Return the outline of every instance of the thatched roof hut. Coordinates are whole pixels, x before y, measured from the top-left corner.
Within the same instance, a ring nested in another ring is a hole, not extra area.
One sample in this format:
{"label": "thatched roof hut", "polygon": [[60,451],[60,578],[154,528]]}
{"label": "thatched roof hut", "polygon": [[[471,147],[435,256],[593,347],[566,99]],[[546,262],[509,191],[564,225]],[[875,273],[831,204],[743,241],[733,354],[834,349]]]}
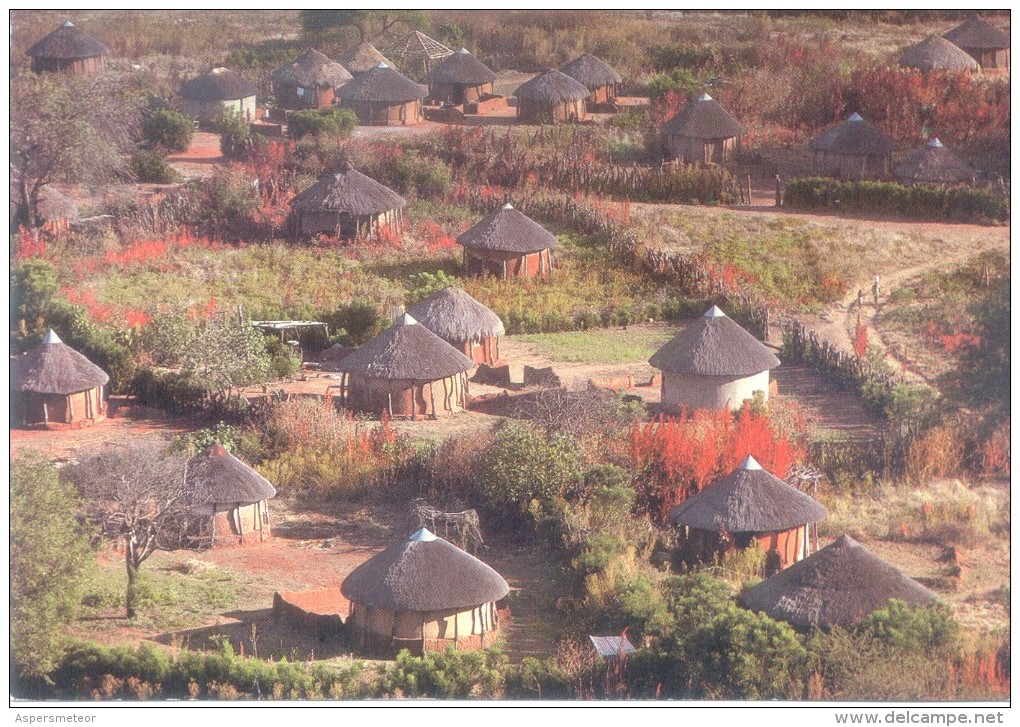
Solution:
{"label": "thatched roof hut", "polygon": [[339,58],[340,63],[351,73],[355,76],[375,68],[381,61],[394,70],[398,67],[387,58],[366,39]]}
{"label": "thatched roof hut", "polygon": [[892,153],[896,146],[895,142],[861,117],[859,113],[853,113],[846,120],[824,131],[808,144],[814,155],[813,161],[816,172],[844,178],[861,179],[885,176],[890,173]]}
{"label": "thatched roof hut", "polygon": [[428,93],[425,88],[402,75],[384,62],[380,62],[374,68],[359,74],[336,93],[343,106],[354,111],[361,125],[407,125],[419,123],[422,119],[421,103]]}
{"label": "thatched roof hut", "polygon": [[936,71],[969,72],[981,70],[978,62],[967,53],[950,41],[936,35],[932,35],[919,43],[909,47],[903,51],[899,58],[898,63],[899,67],[915,69],[924,72]]}
{"label": "thatched roof hut", "polygon": [[673,117],[664,123],[661,129],[664,149],[669,157],[679,159],[688,164],[701,164],[724,163],[730,160],[732,153],[739,147],[739,137],[747,132],[746,128],[738,122],[716,101],[708,93],[703,93],[688,104]]}
{"label": "thatched roof hut", "polygon": [[[465,373],[475,365],[466,356],[404,312],[395,324],[340,361],[335,369],[345,375],[341,384],[341,403],[357,410],[416,418],[419,414],[433,418],[454,413],[467,406],[467,381]],[[437,402],[436,383],[442,384],[442,396]]]}
{"label": "thatched roof hut", "polygon": [[1008,34],[977,14],[966,22],[944,34],[944,38],[971,55],[980,65],[983,71],[999,71],[1008,72],[1010,65],[1010,39]]}
{"label": "thatched roof hut", "polygon": [[684,548],[688,560],[712,563],[715,555],[724,553],[731,548],[743,549],[757,542],[766,552],[766,558],[775,562],[769,570],[776,571],[809,555],[811,550],[809,525],[826,517],[826,509],[819,503],[762,468],[749,454],[738,468],[673,508],[669,513],[670,522],[684,532]]}
{"label": "thatched roof hut", "polygon": [[327,108],[334,103],[335,91],[352,79],[351,73],[339,63],[331,59],[315,49],[310,49],[293,62],[276,69],[272,75],[272,82],[277,104],[284,109]]}
{"label": "thatched roof hut", "polygon": [[585,53],[560,68],[561,72],[577,81],[586,87],[590,93],[586,100],[588,105],[612,103],[616,99],[618,86],[624,81],[619,73],[607,63],[601,59],[589,53]]}
{"label": "thatched roof hut", "polygon": [[894,168],[894,174],[898,181],[909,184],[956,184],[973,182],[976,172],[952,151],[944,146],[937,137],[914,152],[906,159]]}
{"label": "thatched roof hut", "polygon": [[78,75],[83,75],[97,72],[105,66],[105,57],[110,51],[103,43],[82,31],[70,21],[65,21],[53,31],[32,46],[26,53],[32,58],[32,70],[36,72],[63,71]]}
{"label": "thatched roof hut", "polygon": [[203,124],[215,123],[223,112],[231,112],[239,114],[250,121],[255,119],[255,111],[257,87],[237,72],[224,68],[215,68],[209,73],[200,75],[185,82],[178,91],[182,101],[182,110],[187,115],[195,117]]}
{"label": "thatched roof hut", "polygon": [[290,222],[292,234],[302,236],[319,234],[346,239],[385,233],[398,236],[403,228],[402,211],[407,201],[389,188],[345,164],[338,173],[326,176],[294,197],[291,203],[292,211]]}
{"label": "thatched roof hut", "polygon": [[586,100],[590,92],[585,86],[564,73],[554,69],[547,69],[517,88],[513,95],[517,98],[518,120],[523,123],[555,123],[584,120],[586,116]]}
{"label": "thatched roof hut", "polygon": [[199,518],[198,536],[212,544],[243,544],[257,532],[257,542],[265,541],[271,534],[267,501],[276,496],[276,490],[264,477],[230,453],[222,445],[215,443],[189,461],[187,471],[187,480],[195,506],[191,513]]}
{"label": "thatched roof hut", "polygon": [[493,93],[496,74],[488,67],[463,47],[432,68],[427,77],[431,98],[435,101],[458,105],[469,102],[476,101],[484,95]]}
{"label": "thatched roof hut", "polygon": [[445,649],[449,646],[459,649],[484,647],[494,640],[499,623],[495,602],[509,595],[509,586],[497,572],[478,559],[423,528],[406,538],[391,545],[352,571],[342,583],[341,592],[352,603],[348,622],[357,642],[362,648],[374,651],[387,651],[408,648],[417,653]]}
{"label": "thatched roof hut", "polygon": [[494,364],[499,358],[499,339],[506,333],[503,323],[493,311],[476,300],[461,288],[450,286],[427,297],[410,308],[407,312],[421,324],[462,352],[476,363]]}
{"label": "thatched roof hut", "polygon": [[662,371],[662,406],[665,411],[679,413],[681,409],[739,409],[745,399],[752,398],[755,391],[761,391],[767,400],[769,391],[769,370],[781,364],[771,350],[729,317],[717,306],[712,306],[705,314],[658,350],[648,361],[652,366]]}
{"label": "thatched roof hut", "polygon": [[408,72],[415,71],[426,75],[436,66],[439,61],[453,55],[454,51],[436,40],[415,29],[397,43],[388,51],[390,56],[397,59],[404,70]]}
{"label": "thatched roof hut", "polygon": [[37,214],[44,225],[64,226],[68,223],[77,221],[79,217],[78,207],[72,199],[50,185],[44,185],[39,191],[37,202]]}
{"label": "thatched roof hut", "polygon": [[848,536],[843,535],[831,544],[741,594],[739,601],[747,608],[764,612],[774,618],[784,620],[799,628],[839,626],[849,626],[887,604],[890,599],[899,599],[912,606],[923,607],[938,599],[936,595],[871,553]]}
{"label": "thatched roof hut", "polygon": [[504,279],[514,276],[548,275],[551,270],[550,248],[557,244],[556,238],[543,227],[516,209],[509,203],[505,203],[459,236],[456,241],[465,248],[464,266],[469,275],[497,275]]}
{"label": "thatched roof hut", "polygon": [[105,418],[107,407],[102,390],[109,380],[108,374],[72,348],[63,343],[54,331],[50,330],[39,345],[11,362],[11,390],[13,402],[13,421],[19,421],[22,426],[37,425],[77,425],[99,421]]}

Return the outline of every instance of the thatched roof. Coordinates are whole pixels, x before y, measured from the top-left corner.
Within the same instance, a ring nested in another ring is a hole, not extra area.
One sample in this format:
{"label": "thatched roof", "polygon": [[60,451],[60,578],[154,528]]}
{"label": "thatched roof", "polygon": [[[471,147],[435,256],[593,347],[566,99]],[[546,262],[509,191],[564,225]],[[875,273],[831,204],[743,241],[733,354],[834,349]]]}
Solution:
{"label": "thatched roof", "polygon": [[763,469],[750,454],[739,467],[730,474],[716,481],[671,510],[669,518],[674,525],[715,532],[721,529],[731,533],[757,533],[787,530],[823,519],[828,513],[823,506],[810,497]]}
{"label": "thatched roof", "polygon": [[345,101],[367,101],[397,104],[424,98],[428,93],[423,86],[412,81],[381,61],[376,67],[357,75],[337,92],[338,97]]}
{"label": "thatched roof", "polygon": [[217,68],[210,73],[201,75],[187,81],[180,88],[179,95],[183,98],[205,101],[212,101],[235,100],[256,96],[257,92],[256,86],[236,72],[223,68]]}
{"label": "thatched roof", "polygon": [[39,191],[37,202],[37,210],[39,217],[45,222],[68,220],[72,222],[77,220],[79,216],[78,208],[73,200],[49,185],[44,185]]}
{"label": "thatched roof", "polygon": [[467,248],[480,250],[514,252],[523,254],[545,250],[557,244],[556,238],[543,227],[516,209],[511,204],[507,203],[488,215],[459,236],[457,242]]}
{"label": "thatched roof", "polygon": [[327,371],[336,371],[338,363],[353,353],[356,349],[337,343],[320,353],[317,360],[320,364],[320,369]]}
{"label": "thatched roof", "polygon": [[275,497],[276,491],[272,484],[256,471],[230,453],[219,443],[212,445],[189,461],[187,471],[187,482],[197,503],[224,503],[251,504]]}
{"label": "thatched roof", "polygon": [[976,15],[964,23],[944,34],[944,38],[961,48],[970,49],[994,50],[1011,48],[1009,35],[991,23]]}
{"label": "thatched roof", "polygon": [[923,41],[904,50],[899,59],[898,63],[900,67],[916,69],[922,71],[979,71],[979,65],[973,57],[951,42],[936,35],[931,35]]}
{"label": "thatched roof", "polygon": [[924,146],[914,152],[901,163],[894,167],[894,174],[899,180],[921,183],[953,183],[971,181],[974,177],[976,172],[952,151],[944,146],[938,139],[934,138]]}
{"label": "thatched roof", "polygon": [[404,312],[395,324],[337,363],[336,371],[372,378],[426,382],[439,380],[470,370],[475,364],[463,354],[423,325],[419,325],[413,317]]}
{"label": "thatched roof", "polygon": [[547,69],[518,87],[513,95],[519,99],[552,105],[584,99],[590,94],[589,90],[583,85],[569,76],[555,69]]}
{"label": "thatched roof", "polygon": [[416,30],[410,33],[402,39],[389,50],[390,55],[401,60],[403,65],[408,58],[426,58],[433,60],[453,55],[454,51],[436,40]]}
{"label": "thatched roof", "polygon": [[109,54],[109,48],[93,37],[85,33],[69,21],[65,21],[53,31],[35,44],[27,52],[27,56],[52,59],[81,59]]}
{"label": "thatched roof", "polygon": [[352,602],[393,611],[443,611],[473,607],[504,598],[509,592],[509,585],[496,571],[478,559],[423,528],[407,538],[391,545],[352,571],[341,585],[341,593]]}
{"label": "thatched roof", "polygon": [[672,118],[663,124],[662,133],[667,136],[679,136],[700,139],[725,139],[739,136],[747,132],[746,128],[734,119],[708,93],[703,93],[687,105]]}
{"label": "thatched roof", "polygon": [[705,314],[658,350],[648,361],[652,366],[663,371],[712,376],[748,376],[779,366],[780,361],[771,350],[729,317],[716,306],[712,306]]}
{"label": "thatched roof", "polygon": [[479,85],[495,81],[497,74],[463,47],[433,68],[427,77],[428,82],[469,85]]}
{"label": "thatched roof", "polygon": [[504,324],[494,312],[476,300],[461,288],[450,286],[429,296],[406,311],[421,324],[446,341],[456,343],[468,341],[477,342],[488,338],[501,336],[505,334]]}
{"label": "thatched roof", "polygon": [[826,130],[809,143],[809,149],[853,156],[870,155],[883,155],[891,152],[896,146],[895,142],[877,129],[855,112],[841,123]]}
{"label": "thatched roof", "polygon": [[396,209],[402,209],[406,204],[406,200],[389,188],[346,165],[340,172],[325,177],[295,196],[291,203],[295,210],[318,212],[326,211],[354,216],[373,215]]}
{"label": "thatched roof", "polygon": [[368,41],[364,41],[340,57],[340,62],[350,73],[357,75],[370,70],[382,62],[391,68],[396,69],[396,66]]}
{"label": "thatched roof", "polygon": [[890,599],[899,599],[912,606],[923,607],[937,599],[936,595],[871,553],[848,536],[843,535],[831,544],[744,592],[739,599],[744,606],[800,627],[841,625],[848,626],[887,604]]}
{"label": "thatched roof", "polygon": [[310,49],[292,63],[281,67],[275,70],[272,77],[274,85],[281,86],[296,86],[304,88],[338,88],[352,79],[351,73],[339,63],[334,61],[315,49]]}
{"label": "thatched roof", "polygon": [[579,82],[591,91],[599,87],[618,84],[622,83],[622,78],[619,73],[603,60],[589,53],[585,53],[560,68],[561,72]]}
{"label": "thatched roof", "polygon": [[92,389],[107,384],[109,380],[108,374],[88,360],[85,356],[63,343],[54,331],[50,330],[40,345],[11,362],[11,390],[47,394],[67,395]]}

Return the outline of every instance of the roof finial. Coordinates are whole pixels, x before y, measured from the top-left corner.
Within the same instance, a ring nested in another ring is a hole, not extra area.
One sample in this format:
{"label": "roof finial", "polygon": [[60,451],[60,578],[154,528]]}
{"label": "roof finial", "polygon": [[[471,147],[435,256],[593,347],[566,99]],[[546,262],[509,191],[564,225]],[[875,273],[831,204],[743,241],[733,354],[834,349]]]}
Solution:
{"label": "roof finial", "polygon": [[936,136],[929,142],[927,146],[934,148],[943,148],[944,145],[941,142]]}
{"label": "roof finial", "polygon": [[699,101],[710,101],[714,99],[706,92],[698,96],[696,100]]}
{"label": "roof finial", "polygon": [[726,317],[726,314],[716,305],[714,305],[704,313],[702,317],[705,318],[715,318]]}
{"label": "roof finial", "polygon": [[62,343],[62,341],[53,329],[49,329],[48,333],[44,338],[42,342],[44,344],[53,344]]}
{"label": "roof finial", "polygon": [[455,52],[458,54],[469,54],[469,52],[466,48],[462,46],[458,51]]}
{"label": "roof finial", "polygon": [[411,535],[407,540],[411,542],[431,542],[436,540],[438,538],[431,531],[423,527]]}
{"label": "roof finial", "polygon": [[388,64],[384,61],[380,61],[375,67],[377,68],[384,69],[389,68]]}
{"label": "roof finial", "polygon": [[761,466],[753,456],[749,454],[737,469],[750,471],[753,470],[763,470]]}
{"label": "roof finial", "polygon": [[397,319],[396,325],[400,325],[405,326],[414,325],[418,324],[417,320],[409,314],[405,312]]}
{"label": "roof finial", "polygon": [[514,208],[512,204],[508,202],[505,202],[501,207],[502,210],[509,210],[514,209]]}
{"label": "roof finial", "polygon": [[859,113],[855,112],[850,116],[848,117],[847,121],[854,122],[860,122],[864,120],[862,116]]}
{"label": "roof finial", "polygon": [[72,27],[75,27],[73,23],[69,20],[65,20],[62,24],[61,28],[62,27],[68,28]]}

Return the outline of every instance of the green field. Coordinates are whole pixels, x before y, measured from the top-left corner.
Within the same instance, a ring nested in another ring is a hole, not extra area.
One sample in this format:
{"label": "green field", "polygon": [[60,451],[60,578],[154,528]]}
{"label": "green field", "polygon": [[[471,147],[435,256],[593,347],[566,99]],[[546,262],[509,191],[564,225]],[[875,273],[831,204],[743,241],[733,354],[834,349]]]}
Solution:
{"label": "green field", "polygon": [[613,364],[645,361],[664,344],[680,332],[681,327],[663,325],[654,327],[604,329],[546,334],[531,334],[514,336],[512,340],[531,345],[537,354],[546,356],[557,361],[579,363],[596,363]]}

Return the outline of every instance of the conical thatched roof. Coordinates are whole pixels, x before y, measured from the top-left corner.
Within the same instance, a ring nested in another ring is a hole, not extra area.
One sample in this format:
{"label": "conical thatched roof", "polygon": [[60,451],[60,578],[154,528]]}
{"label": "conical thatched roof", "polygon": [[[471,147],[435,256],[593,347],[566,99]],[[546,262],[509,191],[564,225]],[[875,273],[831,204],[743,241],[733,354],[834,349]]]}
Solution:
{"label": "conical thatched roof", "polygon": [[916,69],[922,71],[976,71],[980,68],[976,60],[956,45],[942,37],[932,35],[919,43],[904,50],[899,59],[898,63],[900,67]]}
{"label": "conical thatched roof", "polygon": [[507,203],[488,215],[459,236],[456,241],[464,247],[480,250],[514,252],[523,254],[545,250],[557,244],[556,238],[543,227]]}
{"label": "conical thatched roof", "polygon": [[579,82],[591,91],[602,86],[613,85],[622,83],[622,76],[607,63],[599,58],[587,52],[560,68],[561,72]]}
{"label": "conical thatched roof", "polygon": [[434,60],[452,55],[454,51],[436,40],[416,30],[410,33],[398,42],[389,52],[391,56],[400,59],[402,64],[406,64],[407,58],[426,58]]}
{"label": "conical thatched roof", "polygon": [[69,21],[65,21],[53,31],[35,44],[27,51],[27,55],[40,58],[73,60],[105,55],[111,51],[104,44],[81,30]]}
{"label": "conical thatched roof", "polygon": [[346,165],[340,172],[325,177],[294,197],[291,204],[296,211],[326,211],[357,216],[378,214],[391,210],[404,208],[406,200],[389,188]]}
{"label": "conical thatched roof", "polygon": [[585,99],[590,93],[586,87],[566,74],[554,69],[547,69],[518,87],[513,95],[517,98],[551,105]]}
{"label": "conical thatched roof", "polygon": [[274,85],[281,86],[297,86],[305,88],[338,88],[352,79],[351,73],[339,63],[334,61],[315,49],[310,49],[292,63],[283,66],[275,70],[272,77]]}
{"label": "conical thatched roof", "polygon": [[344,101],[369,101],[396,104],[424,98],[428,92],[419,84],[415,83],[381,61],[376,67],[357,75],[336,93]]}
{"label": "conical thatched roof", "polygon": [[352,571],[341,585],[341,593],[352,602],[393,611],[446,611],[473,607],[504,598],[509,592],[509,585],[496,571],[478,559],[424,528],[403,540],[393,544]]}
{"label": "conical thatched roof", "polygon": [[976,173],[952,151],[935,138],[912,154],[894,168],[894,175],[900,180],[919,183],[953,183],[971,181]]}
{"label": "conical thatched roof", "polygon": [[179,94],[183,98],[208,101],[236,100],[256,96],[257,92],[256,86],[236,72],[223,68],[217,68],[210,73],[201,75],[187,81],[181,86]]}
{"label": "conical thatched roof", "polygon": [[700,139],[727,139],[745,134],[747,129],[733,118],[708,93],[703,93],[691,102],[671,119],[663,124],[662,133],[667,136],[679,136]]}
{"label": "conical thatched roof", "polygon": [[800,627],[841,625],[848,626],[887,604],[890,599],[898,599],[916,607],[924,607],[937,599],[936,595],[871,553],[848,536],[843,535],[831,544],[744,592],[739,599],[744,606]]}
{"label": "conical thatched roof", "polygon": [[862,155],[882,155],[891,152],[896,146],[895,142],[877,129],[855,112],[841,123],[826,130],[809,143],[809,149],[816,151],[824,151],[832,153],[857,156]]}
{"label": "conical thatched roof", "polygon": [[45,185],[39,191],[37,202],[37,211],[41,219],[45,222],[68,220],[72,222],[78,220],[79,214],[77,206],[73,200],[49,185]]}
{"label": "conical thatched roof", "polygon": [[780,361],[771,350],[715,306],[711,307],[705,314],[658,350],[648,361],[652,366],[663,371],[712,376],[748,376],[779,366]]}
{"label": "conical thatched roof", "polygon": [[421,324],[440,337],[450,343],[458,343],[468,341],[477,342],[487,338],[502,336],[506,333],[503,323],[493,311],[476,300],[461,288],[450,286],[429,296],[406,311]]}
{"label": "conical thatched roof", "polygon": [[763,469],[752,456],[748,456],[740,466],[730,474],[716,481],[671,510],[668,518],[675,525],[710,531],[724,530],[730,533],[752,532],[757,533],[787,530],[823,519],[828,512],[821,504]]}
{"label": "conical thatched roof", "polygon": [[336,371],[373,378],[424,382],[440,380],[470,370],[475,364],[463,354],[423,325],[419,325],[413,317],[404,312],[395,324],[337,363]]}
{"label": "conical thatched roof", "polygon": [[479,85],[495,81],[496,75],[492,70],[464,48],[462,48],[432,69],[426,79],[433,83],[441,83],[471,85]]}
{"label": "conical thatched roof", "polygon": [[11,390],[47,394],[67,395],[92,389],[107,384],[109,380],[108,374],[88,360],[85,356],[63,343],[54,331],[50,330],[40,345],[32,349],[11,363]]}
{"label": "conical thatched roof", "polygon": [[368,41],[364,41],[339,58],[340,62],[350,73],[356,75],[370,70],[382,62],[391,68],[396,69],[396,66]]}
{"label": "conical thatched roof", "polygon": [[944,34],[944,38],[961,48],[970,49],[995,50],[1011,48],[1009,35],[991,23],[976,15],[964,23]]}
{"label": "conical thatched roof", "polygon": [[273,498],[276,494],[276,489],[263,476],[231,454],[219,443],[212,445],[189,461],[187,472],[187,483],[191,487],[196,503],[225,503],[250,504]]}

